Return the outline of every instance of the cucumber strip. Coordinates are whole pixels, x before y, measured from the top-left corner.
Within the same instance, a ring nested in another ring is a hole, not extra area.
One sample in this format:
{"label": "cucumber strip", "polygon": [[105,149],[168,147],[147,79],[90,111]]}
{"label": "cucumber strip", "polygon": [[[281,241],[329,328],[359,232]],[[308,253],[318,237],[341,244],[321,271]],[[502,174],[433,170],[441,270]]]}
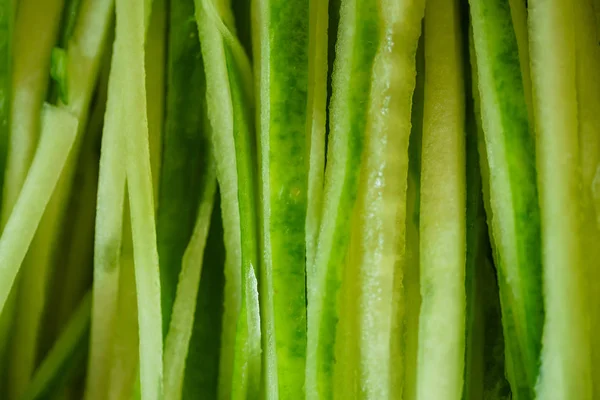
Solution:
{"label": "cucumber strip", "polygon": [[227,255],[225,275],[225,304],[220,368],[219,399],[258,397],[260,383],[260,322],[255,270],[258,266],[257,222],[255,212],[256,192],[254,151],[255,147],[252,117],[252,73],[249,60],[231,30],[232,14],[223,1],[205,0],[195,0],[196,18],[206,73],[208,113],[213,132],[212,140],[216,157],[217,177],[220,186]]}
{"label": "cucumber strip", "polygon": [[94,89],[110,21],[112,9],[112,0],[87,0],[81,7],[77,24],[70,41],[67,57],[68,71],[69,103],[59,105],[79,119],[79,127],[73,148],[53,194],[23,265],[23,271],[19,286],[19,298],[17,314],[29,316],[16,321],[16,331],[29,333],[16,335],[12,353],[13,362],[15,366],[15,374],[24,377],[30,376],[36,359],[39,343],[41,322],[47,301],[49,286],[48,282],[55,265],[60,262],[56,258],[62,228],[65,224],[66,212],[72,186],[74,173],[85,131],[89,102]]}
{"label": "cucumber strip", "polygon": [[[5,168],[2,172],[4,178],[2,190],[2,212],[0,216],[0,230],[5,226],[20,193],[32,160],[37,143],[40,126],[40,113],[47,85],[49,63],[51,50],[58,27],[58,22],[63,0],[53,0],[41,2],[34,0],[20,0],[14,27],[12,66],[12,91],[10,101],[11,106],[9,124],[8,153]],[[8,365],[7,354],[9,331],[12,327],[13,321],[12,315],[16,313],[18,285],[15,285],[5,311],[1,314],[0,325],[0,376],[4,366]],[[30,37],[38,37],[39,40],[32,41]]]}
{"label": "cucumber strip", "polygon": [[145,60],[146,70],[146,80],[149,140],[150,152],[150,161],[152,176],[153,193],[155,201],[155,212],[158,207],[159,192],[161,176],[160,172],[161,168],[163,132],[164,128],[166,81],[167,9],[167,0],[153,0],[152,5],[152,10],[147,31]]}
{"label": "cucumber strip", "polygon": [[393,368],[391,380],[391,398],[402,398],[411,400],[416,398],[418,350],[419,313],[421,303],[419,261],[420,182],[421,176],[421,152],[423,121],[425,71],[424,60],[424,38],[421,34],[416,56],[416,79],[411,110],[411,130],[409,142],[409,159],[407,188],[405,258],[404,273],[394,274],[394,292],[392,321],[395,337],[392,341],[391,351],[393,359],[404,360]]}
{"label": "cucumber strip", "polygon": [[197,26],[194,18],[194,4],[192,0],[170,2],[169,22],[168,87],[166,103],[166,120],[164,136],[161,175],[157,219],[158,246],[161,272],[161,295],[163,319],[163,334],[167,333],[184,253],[192,236],[202,189],[209,165],[210,139],[205,107],[206,97],[206,85]]}
{"label": "cucumber strip", "polygon": [[65,378],[69,376],[83,359],[87,345],[87,336],[89,332],[91,311],[91,292],[88,292],[84,297],[61,334],[50,351],[36,371],[27,389],[21,398],[25,400],[44,399],[59,391],[64,383]]}
{"label": "cucumber strip", "polygon": [[[422,303],[420,308],[417,378],[417,395],[419,399],[461,399],[463,388],[464,355],[465,349],[465,308],[466,304],[465,281],[466,243],[465,209],[466,202],[464,76],[462,64],[462,43],[458,1],[451,2],[431,0],[425,7],[425,76],[420,209],[420,271]],[[440,331],[445,333],[442,341],[439,336]]]}
{"label": "cucumber strip", "polygon": [[366,131],[364,168],[358,198],[359,209],[358,276],[359,378],[360,396],[366,398],[390,398],[397,389],[390,385],[393,368],[404,363],[404,354],[391,354],[392,343],[402,340],[402,332],[392,325],[392,314],[395,310],[394,302],[400,295],[394,292],[396,274],[403,274],[406,266],[406,237],[407,185],[409,162],[409,139],[411,131],[411,116],[412,98],[416,82],[416,56],[424,9],[424,1],[416,0],[401,2],[382,2],[380,11],[381,25],[380,47],[377,52],[373,65]]}
{"label": "cucumber strip", "polygon": [[534,120],[532,97],[532,88],[528,39],[527,24],[527,0],[509,0],[511,14],[513,26],[518,48],[521,73],[529,120],[530,121]]}
{"label": "cucumber strip", "polygon": [[123,230],[122,236],[123,240],[119,259],[120,269],[117,298],[117,311],[114,326],[119,328],[114,330],[111,346],[108,353],[110,361],[110,369],[108,375],[108,380],[105,384],[106,395],[101,399],[116,400],[122,400],[141,399],[133,395],[140,390],[139,367],[139,342],[138,313],[134,259],[134,250],[133,246],[129,208],[129,204],[125,203]]}
{"label": "cucumber strip", "polygon": [[[24,182],[36,148],[40,126],[40,113],[46,89],[50,62],[50,56],[58,28],[63,0],[53,0],[41,2],[36,0],[19,0],[15,26],[13,48],[13,63],[12,92],[9,147],[3,189],[2,226],[6,225]],[[30,37],[36,37],[40,39],[32,41]]]}
{"label": "cucumber strip", "polygon": [[101,148],[95,230],[93,296],[90,348],[85,396],[86,400],[105,399],[111,362],[110,353],[116,323],[120,268],[119,260],[121,249],[123,225],[123,212],[125,196],[126,171],[122,161],[126,155],[124,139],[120,131],[125,114],[120,102],[124,94],[122,71],[118,69],[123,50],[121,45],[115,41],[108,86],[108,94]]}
{"label": "cucumber strip", "polygon": [[[577,106],[577,79],[575,33],[576,25],[582,23],[576,19],[575,6],[571,1],[551,0],[529,0],[529,32],[537,140],[539,196],[542,222],[542,248],[544,272],[544,306],[546,310],[546,318],[543,332],[540,377],[536,387],[537,398],[567,398],[592,399],[592,386],[589,327],[589,305],[585,298],[585,250],[583,246],[581,184],[580,146],[588,145],[579,142]],[[553,52],[546,51],[551,44]]]}
{"label": "cucumber strip", "polygon": [[162,398],[163,377],[162,373],[163,349],[162,321],[160,293],[160,277],[157,246],[149,147],[145,78],[145,54],[144,50],[145,38],[144,5],[143,1],[116,0],[117,20],[117,41],[122,40],[123,62],[116,67],[122,70],[122,85],[124,89],[122,104],[128,115],[122,120],[122,127],[126,151],[126,173],[131,213],[138,311],[141,397],[145,400]]}
{"label": "cucumber strip", "polygon": [[188,246],[183,257],[177,292],[173,306],[173,313],[165,343],[164,367],[165,373],[165,389],[164,396],[169,399],[178,400],[182,398],[182,391],[185,374],[186,359],[193,330],[196,303],[203,265],[205,247],[209,230],[216,189],[216,179],[215,172],[212,167],[206,174],[206,180],[201,192],[200,206],[197,215],[196,225]]}
{"label": "cucumber strip", "polygon": [[[486,258],[476,277],[476,295],[481,305],[477,311],[482,314],[483,321],[481,322],[485,331],[484,346],[483,395],[485,399],[510,399],[512,394],[509,381],[516,382],[514,375],[514,367],[509,352],[509,348],[505,346],[501,310],[501,299],[499,298],[498,281],[496,270]],[[479,171],[481,175],[481,187],[484,209],[487,221],[488,239],[493,235],[492,225],[489,221],[493,219],[491,208],[489,183],[490,177],[485,146],[485,139],[481,117],[481,112],[476,58],[473,40],[472,26],[469,25],[469,52],[471,68],[473,106],[477,135],[476,139],[479,157]],[[496,251],[493,241],[491,241],[492,251]]]}
{"label": "cucumber strip", "polygon": [[327,39],[330,35],[336,38],[335,31],[328,34],[329,16],[329,0],[309,0],[309,49],[308,104],[307,131],[308,155],[308,180],[306,222],[305,228],[306,234],[306,248],[307,286],[310,287],[315,275],[313,268],[320,224],[323,199],[323,189],[325,165],[325,146],[327,115],[328,54],[329,48]]}
{"label": "cucumber strip", "polygon": [[78,123],[77,119],[67,112],[46,104],[42,111],[42,129],[40,142],[29,173],[25,181],[21,192],[0,239],[0,310],[2,310],[42,215],[56,184],[73,144]]}
{"label": "cucumber strip", "polygon": [[308,291],[306,385],[306,395],[308,399],[333,397],[333,379],[337,323],[340,310],[339,290],[342,280],[345,260],[347,255],[352,216],[357,195],[366,122],[366,112],[371,82],[371,69],[379,42],[380,19],[377,3],[360,0],[344,0],[341,5],[336,58],[333,74],[333,96],[331,102],[331,123],[322,215],[327,216],[321,223],[313,270],[315,274]]}
{"label": "cucumber strip", "polygon": [[199,292],[195,308],[194,325],[186,362],[183,392],[183,399],[199,398],[218,399],[218,381],[221,333],[223,310],[224,278],[225,252],[219,195],[217,194],[210,224],[210,230],[205,248]]}
{"label": "cucumber strip", "polygon": [[519,50],[509,6],[506,2],[497,0],[470,0],[484,139],[485,159],[481,162],[484,179],[484,193],[489,191],[488,222],[493,243],[502,303],[503,324],[508,353],[512,361],[508,368],[513,393],[520,398],[533,398],[532,392],[538,375],[538,368],[544,312],[542,293],[542,276],[540,245],[540,223],[537,186],[536,181],[534,137],[529,122],[518,54]]}
{"label": "cucumber strip", "polygon": [[[597,268],[600,255],[600,196],[594,200],[594,195],[599,196],[600,192],[594,193],[594,183],[600,171],[600,78],[597,73],[600,69],[600,47],[595,39],[595,24],[593,4],[591,0],[579,0],[573,6],[575,17],[576,73],[578,130],[579,134],[582,187],[581,198],[584,212],[582,238],[584,242],[584,262],[586,266],[585,277],[587,284],[587,302],[590,308],[590,332],[600,332],[600,297],[595,294],[595,283],[599,275]],[[600,376],[600,348],[598,340],[591,336],[592,366],[592,378]],[[600,398],[600,382],[593,381],[594,398]]]}
{"label": "cucumber strip", "polygon": [[306,344],[306,229],[309,152],[309,141],[312,133],[308,121],[312,112],[309,102],[309,42],[310,10],[306,0],[260,0],[257,5],[256,27],[254,31],[258,36],[254,41],[260,45],[255,48],[255,60],[257,64],[258,117],[262,220],[261,301],[265,397],[274,399],[279,398],[304,397],[304,379]]}
{"label": "cucumber strip", "polygon": [[64,267],[54,269],[54,274],[50,283],[53,289],[49,303],[57,306],[47,310],[44,323],[46,327],[50,326],[54,330],[54,334],[50,334],[46,328],[42,344],[42,354],[49,349],[58,334],[69,319],[71,315],[92,283],[93,271],[94,243],[101,138],[106,110],[109,71],[110,67],[110,52],[107,51],[103,58],[103,65],[91,107],[89,119],[81,150],[73,183],[74,185],[67,208],[72,220],[63,230],[60,242],[61,247],[57,256],[64,261]]}

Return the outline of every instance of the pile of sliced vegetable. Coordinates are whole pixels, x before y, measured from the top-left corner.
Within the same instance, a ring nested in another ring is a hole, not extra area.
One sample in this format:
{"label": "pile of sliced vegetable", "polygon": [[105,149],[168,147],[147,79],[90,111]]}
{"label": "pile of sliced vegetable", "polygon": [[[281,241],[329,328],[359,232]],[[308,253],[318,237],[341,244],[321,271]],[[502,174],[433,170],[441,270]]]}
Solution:
{"label": "pile of sliced vegetable", "polygon": [[0,399],[13,400],[355,399],[392,400],[600,400],[600,220],[600,1],[585,0],[0,0]]}

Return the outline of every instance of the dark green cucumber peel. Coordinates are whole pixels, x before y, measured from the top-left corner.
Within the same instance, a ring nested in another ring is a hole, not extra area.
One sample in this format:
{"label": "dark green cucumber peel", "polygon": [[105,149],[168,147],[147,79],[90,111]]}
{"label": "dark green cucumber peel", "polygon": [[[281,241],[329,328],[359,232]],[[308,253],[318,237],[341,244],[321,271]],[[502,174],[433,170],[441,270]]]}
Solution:
{"label": "dark green cucumber peel", "polygon": [[223,241],[223,228],[218,193],[217,199],[214,207],[210,225],[210,229],[205,252],[194,320],[194,326],[187,356],[182,400],[190,400],[198,398],[207,399],[218,399],[218,378],[223,306],[225,249]]}
{"label": "dark green cucumber peel", "polygon": [[[366,117],[371,81],[371,69],[379,41],[379,11],[376,3],[362,0],[344,0],[341,4],[339,38],[354,30],[350,37],[338,42],[338,53],[333,72],[333,93],[331,103],[332,110],[325,183],[322,226],[317,246],[315,266],[317,273],[315,287],[309,291],[308,310],[307,387],[307,395],[311,398],[330,397],[334,394],[333,373],[335,365],[335,342],[340,304],[339,293],[342,277],[342,272],[350,238],[351,222],[357,195],[366,123]],[[353,83],[348,86],[346,79]],[[360,19],[361,23],[356,23],[356,19]]]}
{"label": "dark green cucumber peel", "polygon": [[[484,182],[484,188],[489,187],[489,207],[488,217],[498,275],[504,330],[509,358],[513,363],[508,368],[512,389],[519,398],[533,398],[533,391],[538,376],[542,329],[544,317],[542,290],[540,215],[537,188],[534,139],[528,118],[517,45],[508,2],[496,0],[471,0],[470,4],[475,43],[479,87],[487,162],[489,174],[489,185]],[[504,181],[498,175],[499,169],[506,177]]]}
{"label": "dark green cucumber peel", "polygon": [[263,357],[266,370],[275,369],[273,373],[265,374],[265,389],[268,395],[284,398],[303,397],[306,346],[305,225],[308,186],[307,134],[309,54],[309,9],[307,0],[263,0],[261,16],[267,28],[257,30],[269,36],[258,39],[268,47],[268,55],[261,56],[260,68],[268,77],[260,76],[258,80],[260,87],[260,115],[268,115],[268,120],[261,119],[260,143],[263,214],[263,255],[261,277],[261,287],[263,318]]}
{"label": "dark green cucumber peel", "polygon": [[183,0],[170,2],[168,61],[168,85],[166,105],[166,113],[157,219],[158,248],[160,261],[163,323],[163,331],[165,335],[168,329],[183,256],[192,235],[202,186],[209,159],[208,154],[210,143],[206,121],[205,98],[206,85],[197,27],[194,18],[194,0]]}

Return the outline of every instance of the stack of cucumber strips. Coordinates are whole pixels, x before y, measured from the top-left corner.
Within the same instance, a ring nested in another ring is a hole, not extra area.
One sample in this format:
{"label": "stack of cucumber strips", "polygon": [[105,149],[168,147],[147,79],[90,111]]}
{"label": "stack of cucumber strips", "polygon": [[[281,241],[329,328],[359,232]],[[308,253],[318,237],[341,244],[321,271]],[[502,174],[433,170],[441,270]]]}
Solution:
{"label": "stack of cucumber strips", "polygon": [[600,25],[600,0],[0,0],[0,400],[600,400]]}

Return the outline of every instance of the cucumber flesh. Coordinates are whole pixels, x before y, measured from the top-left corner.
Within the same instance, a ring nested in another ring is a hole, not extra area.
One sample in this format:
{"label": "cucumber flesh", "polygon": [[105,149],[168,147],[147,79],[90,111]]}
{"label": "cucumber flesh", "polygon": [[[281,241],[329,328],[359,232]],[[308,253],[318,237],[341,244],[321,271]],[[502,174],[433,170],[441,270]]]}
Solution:
{"label": "cucumber flesh", "polygon": [[477,78],[484,140],[480,144],[484,151],[480,152],[482,173],[484,181],[484,196],[488,205],[487,216],[498,275],[507,357],[511,362],[507,367],[514,395],[520,398],[533,398],[533,390],[538,375],[541,338],[544,315],[542,292],[542,274],[540,244],[540,221],[536,175],[534,135],[530,124],[519,56],[519,44],[516,36],[509,4],[498,0],[471,0],[470,4],[471,20],[473,31]]}
{"label": "cucumber flesh", "polygon": [[[582,208],[580,149],[579,135],[575,134],[579,130],[576,78],[577,73],[576,26],[580,21],[576,19],[575,6],[571,1],[555,0],[546,1],[529,0],[529,34],[533,83],[533,93],[537,140],[539,196],[542,222],[542,248],[544,272],[544,305],[546,310],[540,371],[540,378],[536,386],[537,398],[575,398],[584,400],[592,398],[592,386],[589,327],[589,303],[585,297],[586,290],[585,281],[585,253],[581,220]],[[553,49],[552,53],[545,51],[550,44]]]}
{"label": "cucumber flesh", "polygon": [[[419,342],[417,384],[417,398],[422,399],[461,399],[463,383],[465,340],[465,311],[466,303],[465,280],[466,244],[465,208],[466,204],[464,76],[462,65],[462,39],[458,1],[453,2],[432,0],[425,5],[425,82],[423,122],[420,211],[420,255],[421,305],[419,324]],[[444,338],[439,337],[439,331],[444,331]]]}

